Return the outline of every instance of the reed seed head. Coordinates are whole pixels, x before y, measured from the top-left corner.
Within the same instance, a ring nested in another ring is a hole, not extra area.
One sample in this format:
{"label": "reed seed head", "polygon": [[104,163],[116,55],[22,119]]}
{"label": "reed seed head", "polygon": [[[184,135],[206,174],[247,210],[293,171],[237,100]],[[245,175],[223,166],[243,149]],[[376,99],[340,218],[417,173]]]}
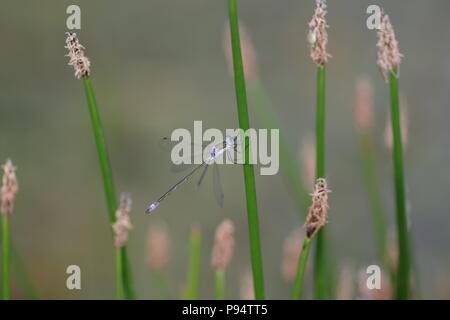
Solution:
{"label": "reed seed head", "polygon": [[169,234],[167,229],[164,224],[156,224],[150,226],[148,231],[147,242],[147,249],[148,263],[151,270],[159,272],[163,272],[167,267],[170,260],[170,255],[171,243]]}
{"label": "reed seed head", "polygon": [[312,19],[309,23],[309,30],[307,39],[310,47],[310,55],[313,61],[319,66],[326,64],[329,58],[331,57],[327,51],[328,36],[327,31],[328,26],[325,18],[327,5],[325,0],[316,0],[316,8]]}
{"label": "reed seed head", "polygon": [[[402,143],[403,151],[406,151],[409,143],[409,116],[407,103],[403,97],[401,97],[400,108],[400,126]],[[391,115],[389,112],[388,115],[384,132],[384,142],[387,149],[392,153],[393,147],[393,136],[391,119]]]}
{"label": "reed seed head", "polygon": [[312,204],[309,209],[305,224],[304,226],[306,230],[306,235],[310,240],[328,221],[328,193],[332,191],[328,189],[326,180],[323,178],[317,178],[313,193],[311,194],[312,198]]}
{"label": "reed seed head", "polygon": [[304,236],[304,232],[302,228],[298,228],[291,233],[285,240],[283,246],[283,256],[282,263],[281,267],[282,275],[285,281],[291,282],[295,279],[296,275],[298,262],[303,242]]}
{"label": "reed seed head", "polygon": [[368,132],[373,127],[374,119],[374,114],[373,89],[372,84],[369,79],[365,77],[362,77],[357,80],[355,89],[354,104],[354,111],[355,125],[357,130],[361,133]]}
{"label": "reed seed head", "polygon": [[229,219],[225,219],[222,223],[220,223],[216,230],[215,238],[215,242],[213,247],[211,261],[213,268],[218,269],[224,270],[229,264],[233,255],[235,242],[234,235],[234,226],[233,222]]}
{"label": "reed seed head", "polygon": [[400,53],[399,46],[398,41],[397,41],[393,27],[389,19],[389,16],[382,12],[381,17],[381,23],[379,31],[377,33],[378,38],[377,47],[377,64],[386,82],[388,81],[389,75],[391,72],[398,76],[398,72],[400,65],[402,56],[404,56]]}
{"label": "reed seed head", "polygon": [[254,289],[252,274],[250,270],[246,270],[243,274],[241,278],[240,295],[241,300],[255,300]]}
{"label": "reed seed head", "polygon": [[2,181],[2,186],[0,190],[0,198],[1,202],[0,211],[1,214],[11,215],[13,211],[14,207],[15,198],[18,191],[18,184],[15,172],[16,168],[13,165],[12,161],[9,158],[2,167],[4,171]]}
{"label": "reed seed head", "polygon": [[[239,32],[240,36],[241,52],[243,64],[244,75],[246,80],[249,81],[256,80],[258,77],[258,64],[256,52],[251,38],[244,23],[239,20]],[[230,30],[228,24],[226,24],[224,28],[223,37],[223,48],[229,72],[232,76],[234,73],[233,61]]]}
{"label": "reed seed head", "polygon": [[90,76],[90,60],[85,56],[84,51],[85,48],[80,44],[78,39],[76,33],[72,32],[66,32],[67,37],[66,40],[66,44],[65,48],[68,49],[68,54],[65,56],[69,57],[69,61],[68,65],[74,66],[75,74],[75,78],[79,79],[84,76]]}
{"label": "reed seed head", "polygon": [[115,247],[118,248],[123,247],[126,243],[128,239],[128,235],[129,231],[133,228],[130,220],[131,204],[132,204],[130,195],[127,193],[122,193],[120,197],[120,203],[118,208],[116,212],[116,221],[113,225],[113,230],[115,237]]}

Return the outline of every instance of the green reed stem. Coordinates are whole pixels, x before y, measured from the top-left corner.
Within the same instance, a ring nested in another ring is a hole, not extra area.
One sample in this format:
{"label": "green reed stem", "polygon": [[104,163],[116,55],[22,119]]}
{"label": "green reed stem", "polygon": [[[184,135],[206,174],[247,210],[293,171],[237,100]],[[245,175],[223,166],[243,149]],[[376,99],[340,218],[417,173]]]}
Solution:
{"label": "green reed stem", "polygon": [[[321,178],[325,178],[325,91],[325,74],[325,66],[322,65],[317,68],[317,85],[316,108],[316,179]],[[325,231],[323,227],[317,232],[314,271],[314,295],[316,299],[326,299],[328,296],[330,283],[327,283],[327,279],[330,280],[331,276],[330,270],[327,266],[327,257],[325,243]]]}
{"label": "green reed stem", "polygon": [[194,227],[191,232],[190,236],[189,247],[189,265],[188,269],[186,290],[184,298],[188,300],[193,300],[198,299],[199,285],[200,276],[201,268],[201,240],[202,242],[201,232],[199,228]]}
{"label": "green reed stem", "polygon": [[[117,200],[114,188],[112,174],[105,141],[103,134],[100,118],[92,84],[88,76],[84,76],[83,81],[93,129],[99,159],[107,205],[110,223],[113,224],[116,220]],[[129,264],[125,248],[116,249],[116,291],[118,299],[122,299],[125,297],[129,299],[135,298],[131,286],[131,276],[129,268]]]}
{"label": "green reed stem", "polygon": [[125,299],[124,281],[123,277],[124,273],[123,267],[122,252],[120,248],[116,248],[115,258],[116,276],[116,295],[117,299],[121,300]]}
{"label": "green reed stem", "polygon": [[408,299],[409,295],[410,264],[409,241],[409,237],[407,223],[405,195],[404,178],[403,152],[401,132],[400,115],[398,87],[398,79],[396,75],[396,69],[389,76],[390,93],[392,130],[393,136],[393,153],[394,173],[396,212],[398,239],[399,256],[397,280],[397,290],[396,295],[397,299]]}
{"label": "green reed stem", "polygon": [[325,66],[322,65],[317,68],[317,85],[316,108],[316,178],[324,178],[325,174],[325,91],[325,82],[326,84],[325,75]]}
{"label": "green reed stem", "polygon": [[302,217],[304,218],[306,214],[309,201],[308,194],[303,183],[302,182],[299,162],[297,157],[287,138],[287,132],[283,128],[282,124],[277,114],[272,106],[262,85],[258,79],[249,81],[248,91],[250,100],[252,100],[255,107],[255,114],[262,127],[270,129],[280,129],[280,168],[287,185],[294,196],[297,206]]}
{"label": "green reed stem", "polygon": [[306,267],[308,259],[310,248],[310,242],[311,240],[309,238],[305,237],[302,248],[301,253],[299,257],[299,261],[297,267],[297,271],[293,289],[291,297],[291,299],[296,300],[297,300],[302,298],[302,293],[303,281]]}
{"label": "green reed stem", "polygon": [[383,208],[383,203],[380,192],[376,167],[376,162],[374,153],[371,132],[365,131],[360,133],[360,143],[359,147],[363,170],[363,174],[367,192],[372,219],[374,226],[375,240],[376,238],[378,259],[385,265],[388,257],[387,252],[387,227],[385,215]]}
{"label": "green reed stem", "polygon": [[4,213],[0,213],[2,222],[2,300],[9,300],[10,296],[10,274],[9,270],[10,266],[10,250],[9,238],[10,240],[9,231],[9,216]]}
{"label": "green reed stem", "polygon": [[97,105],[91,81],[89,77],[85,76],[83,79],[84,86],[91,118],[98,154],[103,181],[104,190],[106,198],[110,222],[115,222],[116,218],[117,201],[113,184],[112,171],[111,169],[104,137]]}
{"label": "green reed stem", "polygon": [[[257,300],[264,299],[265,295],[263,273],[262,258],[260,241],[258,211],[257,207],[256,190],[253,167],[249,160],[250,152],[249,136],[245,136],[243,145],[245,153],[245,163],[243,164],[244,178],[247,206],[248,225],[249,231],[251,257],[255,297]],[[228,0],[228,8],[232,49],[235,87],[239,122],[240,127],[245,133],[250,128],[247,104],[246,88],[242,60],[239,31],[237,5],[236,0]]]}
{"label": "green reed stem", "polygon": [[128,258],[127,249],[126,247],[122,247],[121,249],[122,255],[121,253],[124,277],[125,281],[124,280],[124,285],[125,295],[127,299],[132,300],[136,299],[136,297],[133,285],[131,270],[130,262]]}
{"label": "green reed stem", "polygon": [[314,295],[315,299],[327,299],[326,276],[326,266],[325,247],[324,249],[325,241],[324,239],[325,235],[322,228],[317,234],[314,261]]}
{"label": "green reed stem", "polygon": [[[10,266],[10,270],[13,270],[12,276],[9,278],[14,278],[22,292],[25,298],[29,300],[35,300],[39,298],[25,266],[25,264],[20,255],[18,251],[15,247],[12,241],[10,240],[9,246]],[[2,249],[4,241],[2,239],[1,244]],[[6,260],[2,258],[2,262]],[[1,233],[4,234],[4,232]]]}
{"label": "green reed stem", "polygon": [[216,300],[224,300],[225,296],[225,270],[223,269],[217,269],[215,272],[215,296]]}

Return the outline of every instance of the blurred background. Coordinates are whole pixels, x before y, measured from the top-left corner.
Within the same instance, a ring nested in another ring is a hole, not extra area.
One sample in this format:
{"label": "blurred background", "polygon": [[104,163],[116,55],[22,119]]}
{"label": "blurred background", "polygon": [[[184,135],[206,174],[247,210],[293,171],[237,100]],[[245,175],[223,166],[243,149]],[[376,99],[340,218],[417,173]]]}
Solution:
{"label": "blurred background", "polygon": [[[180,189],[151,216],[144,214],[144,209],[181,176],[170,171],[170,155],[158,148],[158,141],[176,128],[193,129],[193,120],[202,120],[204,128],[233,128],[238,125],[234,89],[223,52],[223,31],[227,21],[227,1],[189,0],[115,1],[29,1],[3,0],[0,15],[1,62],[0,83],[0,159],[2,163],[10,157],[16,166],[20,189],[11,223],[12,240],[22,259],[39,298],[74,299],[114,298],[114,253],[96,151],[82,81],[76,80],[65,56],[66,9],[71,3],[81,6],[81,29],[77,33],[92,63],[92,80],[96,93],[115,178],[116,192],[129,191],[133,199],[132,222],[134,226],[128,246],[138,298],[163,298],[154,283],[147,261],[146,241],[148,226],[164,223],[169,231],[172,244],[171,259],[167,272],[171,298],[179,298],[186,276],[189,232],[193,223],[200,223],[203,233],[203,259],[200,298],[213,298],[213,272],[210,266],[210,254],[216,226],[225,218],[230,217],[236,224],[236,252],[228,273],[226,297],[239,299],[240,277],[250,266],[242,168],[233,166],[221,166],[225,206],[219,209],[214,200],[211,175],[199,191],[192,182]],[[373,82],[375,93],[375,150],[381,190],[392,236],[395,235],[391,156],[384,146],[383,135],[388,109],[388,90],[376,65],[376,33],[366,28],[367,5],[380,4],[389,15],[394,26],[404,58],[401,68],[400,88],[409,106],[409,145],[405,153],[406,173],[413,241],[422,298],[450,298],[450,207],[447,202],[450,180],[449,115],[450,87],[450,2],[443,0],[374,1],[332,0],[328,2],[329,50],[332,56],[327,68],[326,169],[331,190],[329,234],[336,271],[348,264],[355,272],[377,262],[373,232],[361,170],[357,136],[352,113],[354,85],[357,78],[364,73]],[[240,18],[246,25],[257,54],[260,81],[271,104],[283,124],[282,129],[295,155],[306,138],[314,135],[315,71],[306,42],[307,26],[316,2],[289,0],[238,0]],[[281,174],[274,176],[256,176],[267,298],[288,299],[291,285],[283,280],[281,269],[283,240],[305,220]],[[66,267],[72,264],[80,265],[82,274],[82,290],[66,290]],[[18,281],[13,279],[13,298],[24,297]],[[251,125],[257,128],[261,125],[254,117],[254,106],[250,97]]]}

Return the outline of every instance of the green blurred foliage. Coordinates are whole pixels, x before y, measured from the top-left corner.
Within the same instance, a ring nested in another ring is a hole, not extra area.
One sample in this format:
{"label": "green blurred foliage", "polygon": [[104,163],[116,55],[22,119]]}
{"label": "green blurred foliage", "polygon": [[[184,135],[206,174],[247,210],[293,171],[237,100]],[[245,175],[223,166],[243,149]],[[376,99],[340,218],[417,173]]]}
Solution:
{"label": "green blurred foliage", "polygon": [[[213,274],[209,261],[215,226],[227,216],[236,223],[236,254],[227,277],[227,296],[239,298],[239,276],[250,267],[242,174],[241,168],[228,166],[221,169],[226,203],[222,210],[215,205],[211,180],[197,191],[193,183],[182,188],[151,216],[144,215],[145,207],[179,177],[170,171],[170,156],[158,148],[159,139],[179,127],[192,128],[193,120],[204,120],[204,127],[232,128],[237,126],[234,88],[224,59],[222,34],[227,21],[226,1],[201,0],[106,1],[2,0],[0,15],[0,160],[10,157],[17,166],[20,189],[12,222],[12,238],[25,263],[41,298],[114,298],[114,256],[97,158],[82,83],[74,78],[65,56],[66,6],[76,3],[82,8],[82,30],[77,32],[92,63],[92,76],[114,172],[117,191],[131,192],[134,202],[132,221],[135,226],[128,245],[138,294],[141,298],[159,298],[146,262],[146,234],[149,224],[164,221],[171,233],[173,247],[171,265],[167,272],[173,298],[182,292],[187,265],[187,241],[191,224],[202,224],[204,244],[201,298],[213,298]],[[401,69],[400,87],[410,106],[410,144],[405,156],[414,243],[424,297],[449,297],[449,288],[441,288],[450,268],[449,240],[450,218],[447,200],[450,181],[448,137],[450,69],[449,2],[444,0],[420,1],[386,1],[378,1],[390,16],[405,56]],[[367,74],[375,84],[376,114],[375,135],[381,187],[393,233],[393,192],[390,156],[383,146],[383,133],[388,107],[388,91],[375,65],[375,33],[365,28],[366,8],[375,1],[329,0],[329,48],[332,55],[327,73],[327,137],[326,156],[327,176],[332,189],[329,227],[336,264],[349,263],[357,270],[375,262],[375,246],[362,179],[352,112],[354,80],[361,74]],[[294,1],[248,0],[239,2],[241,20],[245,22],[257,50],[261,80],[280,118],[295,153],[305,136],[314,131],[315,70],[306,45],[306,27],[313,10],[313,1]],[[283,282],[280,272],[283,239],[302,222],[281,176],[256,176],[268,298],[288,298],[291,286]],[[65,289],[66,266],[76,264],[82,268],[82,291],[76,292]],[[13,298],[23,296],[16,284]]]}

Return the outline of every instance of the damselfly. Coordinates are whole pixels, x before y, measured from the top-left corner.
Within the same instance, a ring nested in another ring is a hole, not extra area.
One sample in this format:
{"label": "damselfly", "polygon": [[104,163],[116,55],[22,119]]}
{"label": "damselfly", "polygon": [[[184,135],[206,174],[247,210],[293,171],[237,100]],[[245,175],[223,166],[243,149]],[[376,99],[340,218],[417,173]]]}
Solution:
{"label": "damselfly", "polygon": [[219,144],[213,145],[209,154],[202,162],[186,175],[179,181],[170,188],[161,196],[155,201],[148,206],[146,213],[150,213],[157,209],[163,200],[164,200],[172,193],[181,185],[191,178],[196,172],[203,168],[198,184],[199,185],[201,184],[206,174],[207,170],[210,165],[214,164],[214,187],[217,200],[222,207],[223,201],[223,194],[220,183],[219,178],[219,174],[216,161],[218,158],[226,154],[230,160],[234,159],[231,152],[237,151],[237,137],[226,136],[225,140]]}

